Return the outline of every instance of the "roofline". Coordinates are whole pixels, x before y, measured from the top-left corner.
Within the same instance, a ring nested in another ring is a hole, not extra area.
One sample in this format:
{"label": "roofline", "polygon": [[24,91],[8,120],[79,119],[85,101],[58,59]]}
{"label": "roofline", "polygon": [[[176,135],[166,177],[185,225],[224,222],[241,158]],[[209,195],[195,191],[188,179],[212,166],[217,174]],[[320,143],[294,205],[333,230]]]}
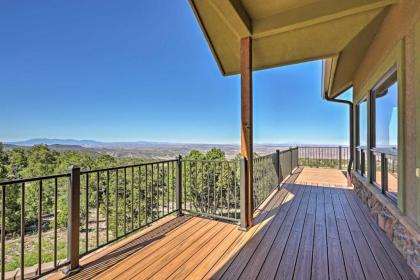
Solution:
{"label": "roofline", "polygon": [[223,76],[227,76],[226,72],[225,71],[217,54],[213,44],[211,40],[199,14],[198,10],[195,5],[194,0],[189,0],[189,2],[194,14],[202,32],[210,48],[212,54],[214,58],[219,69]]}

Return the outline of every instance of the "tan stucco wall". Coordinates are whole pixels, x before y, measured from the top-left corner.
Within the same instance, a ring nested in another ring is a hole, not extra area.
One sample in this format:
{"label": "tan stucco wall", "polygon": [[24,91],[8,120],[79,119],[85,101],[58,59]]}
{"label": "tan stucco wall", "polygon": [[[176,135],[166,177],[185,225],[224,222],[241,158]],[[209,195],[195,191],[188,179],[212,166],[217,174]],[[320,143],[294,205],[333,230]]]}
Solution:
{"label": "tan stucco wall", "polygon": [[420,191],[418,191],[417,180],[415,173],[416,164],[416,155],[419,149],[416,137],[416,121],[418,124],[418,108],[420,101],[415,102],[419,95],[416,91],[416,85],[420,78],[419,71],[416,72],[416,54],[418,57],[418,43],[416,43],[416,23],[420,21],[420,0],[401,0],[400,3],[390,8],[389,12],[356,72],[354,80],[354,101],[358,102],[365,96],[378,80],[392,65],[397,64],[399,88],[399,148],[401,165],[404,172],[400,174],[400,180],[403,185],[400,189],[402,196],[399,200],[399,208],[411,219],[420,225],[420,207],[419,203]]}
{"label": "tan stucco wall", "polygon": [[[417,154],[416,161],[416,168],[420,169],[420,21],[416,23],[415,31],[416,35],[415,42],[415,59],[416,63],[415,68],[415,74],[417,83],[416,84],[416,137],[417,141],[416,150]],[[417,205],[420,205],[420,177],[417,177]],[[420,207],[417,207],[417,216],[419,220],[420,214]]]}

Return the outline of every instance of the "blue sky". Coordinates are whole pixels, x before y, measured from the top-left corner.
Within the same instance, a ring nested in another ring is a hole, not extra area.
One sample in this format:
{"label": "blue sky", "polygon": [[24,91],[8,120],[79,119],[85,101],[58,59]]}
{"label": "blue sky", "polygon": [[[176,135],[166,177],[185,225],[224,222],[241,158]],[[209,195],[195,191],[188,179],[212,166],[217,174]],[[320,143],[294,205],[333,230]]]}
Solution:
{"label": "blue sky", "polygon": [[[10,141],[38,137],[59,138],[92,139],[103,141],[129,141],[144,140],[178,142],[219,143],[240,143],[240,76],[222,77],[187,1],[154,0],[130,1],[51,1],[3,1],[0,5],[0,96],[0,141]],[[346,144],[348,140],[348,115],[346,106],[323,101],[320,96],[321,78],[321,61],[255,72],[254,77],[254,143],[321,144]]]}

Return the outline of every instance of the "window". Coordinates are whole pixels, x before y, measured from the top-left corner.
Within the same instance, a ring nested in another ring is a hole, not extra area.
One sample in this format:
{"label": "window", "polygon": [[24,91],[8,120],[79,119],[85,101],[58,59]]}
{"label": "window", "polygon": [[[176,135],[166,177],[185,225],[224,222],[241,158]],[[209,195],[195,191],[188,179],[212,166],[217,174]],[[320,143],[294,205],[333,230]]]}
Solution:
{"label": "window", "polygon": [[358,137],[357,142],[358,146],[357,149],[357,157],[356,162],[357,169],[361,175],[366,176],[367,164],[367,153],[366,155],[367,147],[367,139],[368,135],[367,124],[368,119],[367,100],[365,99],[359,103],[357,107],[358,115]]}
{"label": "window", "polygon": [[372,172],[372,182],[391,198],[396,201],[398,192],[398,128],[398,87],[396,71],[393,69],[385,76],[371,92],[372,131],[371,135],[372,149],[372,162],[371,166]]}
{"label": "window", "polygon": [[376,110],[375,119],[376,127],[376,131],[375,133],[376,137],[375,142],[377,148],[382,148],[397,149],[398,141],[398,108],[397,104],[398,98],[398,86],[396,81],[387,90],[380,94],[376,94],[375,97],[376,105],[375,103]]}
{"label": "window", "polygon": [[363,147],[366,147],[367,145],[367,136],[368,138],[367,121],[368,116],[367,107],[367,100],[363,100],[359,105],[359,145]]}

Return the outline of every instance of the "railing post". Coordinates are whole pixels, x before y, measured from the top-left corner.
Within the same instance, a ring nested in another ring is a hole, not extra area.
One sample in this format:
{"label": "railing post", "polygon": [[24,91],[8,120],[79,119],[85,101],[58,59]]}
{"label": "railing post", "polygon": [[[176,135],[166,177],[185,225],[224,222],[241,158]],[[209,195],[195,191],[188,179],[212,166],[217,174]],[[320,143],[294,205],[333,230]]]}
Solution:
{"label": "railing post", "polygon": [[343,147],[339,146],[339,170],[342,170],[342,148]]}
{"label": "railing post", "polygon": [[278,187],[279,189],[282,181],[281,177],[280,160],[280,150],[277,149],[276,151],[276,155],[275,159],[276,163],[276,169],[278,180]]}
{"label": "railing post", "polygon": [[366,175],[365,171],[366,173],[365,158],[365,153],[363,149],[360,150],[361,166],[360,164],[361,168],[360,166],[362,176],[365,176]]}
{"label": "railing post", "polygon": [[73,165],[69,167],[70,175],[70,180],[68,190],[68,242],[67,257],[70,262],[69,267],[65,270],[66,274],[70,274],[76,272],[79,267],[79,239],[80,217],[80,167]]}
{"label": "railing post", "polygon": [[293,148],[291,147],[289,148],[290,156],[290,172],[289,174],[290,176],[293,172]]}
{"label": "railing post", "polygon": [[385,194],[388,190],[388,164],[387,160],[386,155],[385,153],[381,153],[381,177],[382,193]]}
{"label": "railing post", "polygon": [[179,216],[183,215],[182,210],[182,157],[180,154],[178,158],[177,157],[176,173],[177,171],[176,184],[176,199],[177,215]]}
{"label": "railing post", "polygon": [[240,163],[240,230],[244,231],[248,231],[247,230],[249,226],[247,216],[247,193],[248,191],[246,182],[247,178],[246,173],[247,172],[246,165],[247,163],[245,158],[241,156]]}

